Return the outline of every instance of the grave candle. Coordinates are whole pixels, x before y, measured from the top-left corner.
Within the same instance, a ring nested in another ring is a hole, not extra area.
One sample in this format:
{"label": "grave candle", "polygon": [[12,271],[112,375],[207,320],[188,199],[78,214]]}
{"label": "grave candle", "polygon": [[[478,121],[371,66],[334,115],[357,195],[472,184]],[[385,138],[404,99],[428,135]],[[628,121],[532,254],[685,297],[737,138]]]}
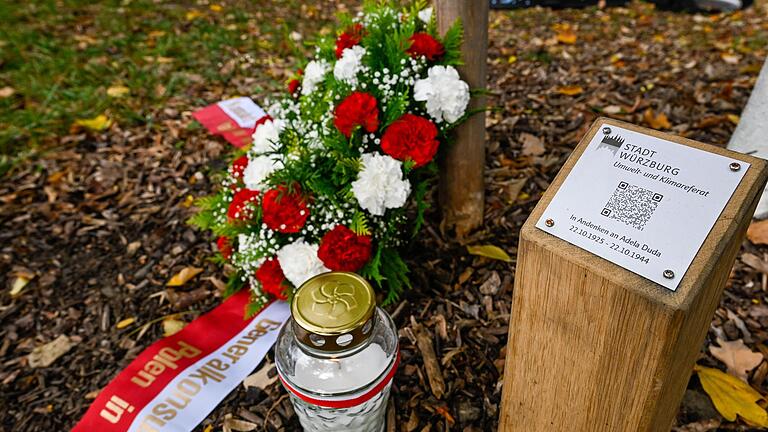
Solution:
{"label": "grave candle", "polygon": [[383,430],[388,395],[399,358],[397,335],[394,324],[386,312],[376,306],[372,288],[364,279],[352,273],[332,272],[314,277],[302,285],[294,297],[292,305],[292,318],[283,328],[276,344],[276,363],[279,376],[290,396],[296,412],[305,431],[322,432],[377,432]]}

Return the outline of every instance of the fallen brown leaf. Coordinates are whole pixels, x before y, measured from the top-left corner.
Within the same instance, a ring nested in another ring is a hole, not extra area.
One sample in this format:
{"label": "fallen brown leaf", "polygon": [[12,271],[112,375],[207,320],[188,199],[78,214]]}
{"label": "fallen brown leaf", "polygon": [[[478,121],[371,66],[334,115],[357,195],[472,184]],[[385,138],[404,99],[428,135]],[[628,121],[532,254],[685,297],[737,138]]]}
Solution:
{"label": "fallen brown leaf", "polygon": [[187,323],[183,321],[172,318],[167,318],[163,320],[163,336],[166,337],[172,336],[180,331],[185,327]]}
{"label": "fallen brown leaf", "polygon": [[60,335],[51,342],[36,348],[27,356],[29,366],[35,368],[50,366],[53,362],[70,350],[74,344],[67,335]]}
{"label": "fallen brown leaf", "polygon": [[747,232],[747,238],[754,244],[768,244],[768,220],[764,220],[762,221],[754,222],[749,225]]}
{"label": "fallen brown leaf", "polygon": [[172,287],[181,286],[197,275],[203,271],[203,268],[191,267],[186,267],[171,278],[166,285]]}
{"label": "fallen brown leaf", "polygon": [[664,113],[655,114],[653,109],[649,108],[644,112],[643,117],[644,121],[653,129],[668,129],[672,127],[667,117]]}
{"label": "fallen brown leaf", "polygon": [[557,92],[560,94],[570,96],[575,96],[580,94],[584,91],[582,87],[577,85],[567,85],[569,86],[564,86],[558,87]]}
{"label": "fallen brown leaf", "polygon": [[520,137],[522,144],[522,152],[521,152],[523,156],[539,156],[545,153],[546,151],[543,140],[531,134],[527,133],[522,133]]}
{"label": "fallen brown leaf", "polygon": [[278,377],[276,373],[270,377],[269,372],[274,369],[274,363],[267,362],[263,367],[256,372],[251,375],[247,377],[243,381],[243,386],[247,389],[251,387],[259,388],[263,390],[276,381]]}
{"label": "fallen brown leaf", "polygon": [[721,347],[717,347],[712,344],[709,349],[712,355],[721,361],[727,366],[728,372],[746,382],[748,373],[760,364],[763,359],[763,355],[752,351],[744,344],[742,338],[735,341],[725,341],[718,338],[717,342]]}

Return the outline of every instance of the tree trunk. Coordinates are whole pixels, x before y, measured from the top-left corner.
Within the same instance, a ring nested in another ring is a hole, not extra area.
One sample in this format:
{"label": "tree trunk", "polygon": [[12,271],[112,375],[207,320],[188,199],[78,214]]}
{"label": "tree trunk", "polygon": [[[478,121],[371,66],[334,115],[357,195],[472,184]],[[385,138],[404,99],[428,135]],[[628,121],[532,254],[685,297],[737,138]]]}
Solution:
{"label": "tree trunk", "polygon": [[[482,225],[484,205],[485,124],[485,113],[481,112],[473,115],[463,124],[455,130],[455,139],[440,162],[440,188],[439,193],[443,216],[442,229],[447,230],[454,229],[458,239],[463,238],[466,234]],[[440,34],[444,34],[457,19],[461,20],[464,30],[464,42],[462,48],[462,54],[464,65],[458,68],[461,77],[474,89],[485,89],[487,82],[486,72],[488,37],[488,17],[489,5],[487,0],[434,0],[437,24]],[[467,110],[472,110],[485,107],[485,97],[477,96],[472,98]]]}

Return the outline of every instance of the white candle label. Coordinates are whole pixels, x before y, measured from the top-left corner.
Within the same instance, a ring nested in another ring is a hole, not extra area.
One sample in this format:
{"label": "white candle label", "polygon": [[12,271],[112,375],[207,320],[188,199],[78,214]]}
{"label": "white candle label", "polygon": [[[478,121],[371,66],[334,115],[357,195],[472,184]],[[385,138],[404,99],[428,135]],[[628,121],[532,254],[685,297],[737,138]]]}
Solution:
{"label": "white candle label", "polygon": [[747,163],[612,125],[606,124],[596,133],[536,224],[541,229],[674,291],[678,286],[708,234],[749,167]]}

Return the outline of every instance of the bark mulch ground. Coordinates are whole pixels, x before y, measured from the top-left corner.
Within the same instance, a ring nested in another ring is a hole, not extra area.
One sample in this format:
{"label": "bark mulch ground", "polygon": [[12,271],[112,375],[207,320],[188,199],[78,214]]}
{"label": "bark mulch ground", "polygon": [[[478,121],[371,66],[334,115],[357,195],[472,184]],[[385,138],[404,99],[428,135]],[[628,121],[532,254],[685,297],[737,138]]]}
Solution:
{"label": "bark mulch ground", "polygon": [[[201,79],[153,110],[155,126],[113,127],[102,133],[77,133],[57,138],[55,147],[16,167],[0,184],[0,282],[5,288],[0,295],[0,429],[52,431],[72,428],[101,388],[147,346],[162,336],[162,319],[171,316],[187,322],[218,304],[224,271],[208,260],[215,248],[209,235],[190,228],[184,221],[195,211],[190,201],[215,189],[207,174],[225,167],[229,146],[193,124],[191,110],[224,97],[225,89]],[[515,256],[519,228],[572,150],[594,119],[603,114],[714,144],[725,145],[754,84],[768,44],[768,18],[764,3],[731,15],[706,15],[655,11],[651,4],[635,3],[625,8],[570,10],[533,9],[491,13],[489,54],[491,103],[498,109],[488,116],[487,195],[484,226],[468,242],[475,244],[495,244]],[[433,210],[421,236],[407,249],[415,288],[389,309],[401,331],[402,363],[396,378],[390,410],[392,431],[496,430],[498,416],[508,324],[515,264],[473,256],[439,229],[439,215]],[[745,242],[701,352],[700,365],[725,368],[707,349],[717,339],[743,339],[752,350],[768,356],[768,283],[768,248]],[[282,389],[277,383],[262,389],[237,387],[197,429],[220,429],[238,419],[255,425],[254,430],[297,430],[298,424]],[[694,376],[675,423],[675,431],[750,430],[747,426],[722,420]],[[49,367],[31,368],[27,356],[34,348],[64,335],[75,345]],[[270,65],[256,60],[228,81],[241,94],[251,94],[255,86],[276,88],[263,77]],[[169,289],[164,283],[186,265],[204,268],[203,273],[184,287]],[[749,376],[750,384],[766,394],[768,363],[765,359]],[[18,275],[32,280],[17,296],[10,296],[10,287]],[[431,341],[436,361],[424,364],[430,353],[419,348],[418,339]],[[429,383],[426,367],[438,368],[444,383]]]}

